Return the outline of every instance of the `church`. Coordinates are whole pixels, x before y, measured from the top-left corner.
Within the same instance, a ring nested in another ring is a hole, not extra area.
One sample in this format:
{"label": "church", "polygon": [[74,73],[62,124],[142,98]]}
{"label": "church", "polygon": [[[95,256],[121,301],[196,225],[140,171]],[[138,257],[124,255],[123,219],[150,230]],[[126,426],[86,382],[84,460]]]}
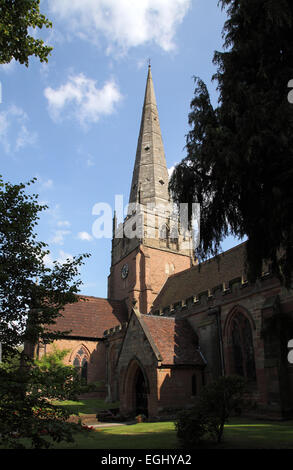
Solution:
{"label": "church", "polygon": [[[109,401],[120,401],[120,415],[127,417],[142,413],[151,418],[163,418],[195,403],[201,388],[221,375],[241,375],[247,380],[250,397],[255,404],[255,413],[282,419],[293,415],[293,365],[288,362],[288,341],[293,338],[293,291],[284,289],[267,267],[254,285],[247,281],[244,266],[245,242],[200,265],[195,261],[192,235],[180,227],[174,234],[168,187],[168,175],[151,70],[149,66],[135,161],[130,190],[129,211],[123,223],[118,225],[114,214],[111,261],[107,299],[87,296],[82,296],[78,302],[66,306],[54,328],[71,333],[49,345],[38,344],[35,352],[39,357],[51,351],[53,347],[69,350],[66,361],[80,370],[83,377],[89,382],[100,381],[103,385],[99,395]],[[137,234],[132,238],[125,235],[129,228]]]}

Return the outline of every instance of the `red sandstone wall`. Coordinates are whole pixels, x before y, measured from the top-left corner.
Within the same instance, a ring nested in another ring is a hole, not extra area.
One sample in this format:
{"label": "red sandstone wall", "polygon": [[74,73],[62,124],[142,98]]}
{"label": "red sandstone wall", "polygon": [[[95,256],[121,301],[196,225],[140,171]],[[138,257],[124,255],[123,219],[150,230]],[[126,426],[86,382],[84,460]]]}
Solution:
{"label": "red sandstone wall", "polygon": [[[119,300],[128,298],[130,306],[133,299],[137,299],[138,305],[137,306],[140,312],[144,314],[148,313],[154,300],[166,281],[169,275],[190,268],[190,257],[175,253],[147,247],[141,245],[135,250],[114,266],[113,266],[109,281],[109,290],[111,298]],[[121,277],[121,269],[126,262],[129,267],[129,273],[125,281]]]}

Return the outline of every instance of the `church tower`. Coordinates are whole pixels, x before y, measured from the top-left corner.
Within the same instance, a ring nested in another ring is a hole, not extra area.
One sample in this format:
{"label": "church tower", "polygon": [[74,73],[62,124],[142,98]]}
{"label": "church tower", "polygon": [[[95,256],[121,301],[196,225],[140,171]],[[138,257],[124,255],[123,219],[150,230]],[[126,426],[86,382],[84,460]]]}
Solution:
{"label": "church tower", "polygon": [[126,300],[130,311],[131,307],[135,304],[140,313],[145,314],[149,313],[153,302],[169,275],[188,269],[193,263],[193,254],[192,237],[188,230],[183,230],[179,222],[179,217],[174,212],[168,189],[169,180],[151,70],[149,66],[135,162],[132,179],[127,215],[122,223],[118,224],[114,214],[113,227],[112,254],[110,274],[108,280],[108,298],[115,300]]}

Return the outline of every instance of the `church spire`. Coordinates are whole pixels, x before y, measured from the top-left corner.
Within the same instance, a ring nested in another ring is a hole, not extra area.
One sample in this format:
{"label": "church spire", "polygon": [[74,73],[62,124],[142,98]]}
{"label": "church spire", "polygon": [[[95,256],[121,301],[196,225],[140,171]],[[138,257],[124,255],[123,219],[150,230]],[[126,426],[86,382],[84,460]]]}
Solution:
{"label": "church spire", "polygon": [[157,206],[168,204],[169,200],[168,185],[168,174],[162,138],[156,101],[150,63],[148,69],[148,73],[139,135],[135,162],[130,193],[129,203],[140,203],[144,205],[151,202]]}

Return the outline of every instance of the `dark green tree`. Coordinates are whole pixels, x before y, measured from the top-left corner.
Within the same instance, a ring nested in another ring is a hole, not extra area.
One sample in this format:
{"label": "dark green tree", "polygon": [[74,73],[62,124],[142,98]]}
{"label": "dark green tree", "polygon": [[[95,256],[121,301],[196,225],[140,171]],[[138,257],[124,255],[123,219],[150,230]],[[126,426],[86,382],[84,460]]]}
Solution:
{"label": "dark green tree", "polygon": [[176,202],[199,202],[201,206],[201,242],[197,254],[201,261],[219,253],[221,243],[224,237],[230,234],[240,239],[247,236],[247,267],[249,280],[254,281],[262,271],[263,265],[270,263],[273,271],[286,286],[290,287],[293,258],[293,226],[292,222],[293,196],[293,106],[288,99],[288,83],[293,77],[293,50],[289,42],[293,35],[293,3],[289,0],[220,0],[219,4],[227,10],[228,18],[223,28],[224,52],[215,52],[213,60],[218,69],[213,78],[218,83],[219,101],[216,109],[212,106],[206,85],[198,77],[189,115],[190,130],[186,140],[187,156],[176,168],[169,183]]}
{"label": "dark green tree", "polygon": [[[36,181],[33,180],[27,184],[16,184],[4,183],[0,177],[0,341],[3,347],[4,358],[8,355],[14,356],[18,347],[25,343],[34,345],[39,342],[48,343],[59,337],[66,332],[55,331],[54,324],[67,303],[77,302],[81,281],[77,278],[80,266],[89,255],[85,254],[69,259],[63,264],[55,262],[53,268],[46,267],[45,256],[49,253],[46,244],[37,240],[36,227],[40,212],[46,209],[46,206],[40,205],[36,194],[27,194],[26,188]],[[35,438],[42,423],[35,420],[34,409],[40,408],[38,393],[30,392],[33,367],[30,357],[26,357],[26,348],[20,355],[19,367],[0,368],[0,435],[2,440],[19,432],[19,429],[27,429],[26,437],[32,438],[35,444],[40,446],[40,441]],[[49,429],[54,439],[71,436],[67,428],[62,428],[62,413],[52,409],[55,419],[51,420]],[[49,377],[49,373],[41,375]],[[27,423],[24,427],[19,423]]]}
{"label": "dark green tree", "polygon": [[41,62],[48,62],[48,56],[52,50],[52,47],[47,46],[42,39],[37,39],[29,35],[28,28],[40,28],[44,27],[49,28],[53,25],[45,16],[41,14],[39,6],[41,0],[0,0],[0,64],[9,63],[13,58],[17,61],[28,66],[29,61],[29,57],[33,55],[39,58]]}

